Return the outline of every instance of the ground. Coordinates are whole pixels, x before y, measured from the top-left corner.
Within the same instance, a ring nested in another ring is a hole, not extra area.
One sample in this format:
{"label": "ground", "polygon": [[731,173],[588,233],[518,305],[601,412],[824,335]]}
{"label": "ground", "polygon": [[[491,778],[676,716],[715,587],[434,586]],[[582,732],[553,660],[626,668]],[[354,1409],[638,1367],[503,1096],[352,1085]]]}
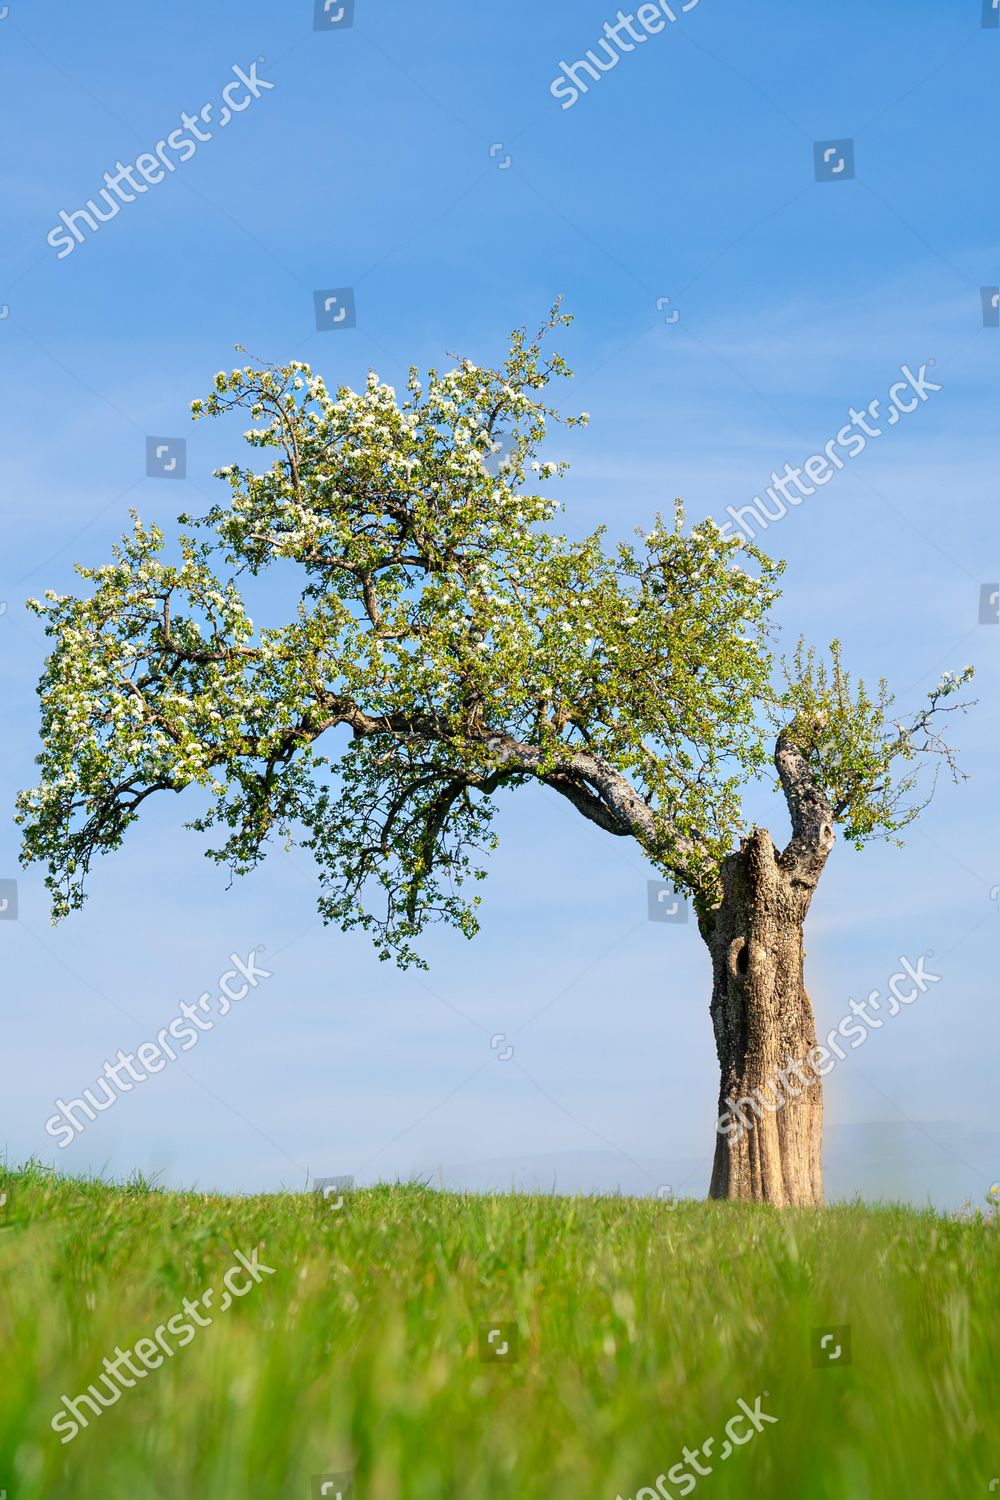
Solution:
{"label": "ground", "polygon": [[[256,1500],[342,1494],[356,1500],[605,1500],[698,1494],[699,1500],[883,1500],[988,1496],[1000,1469],[1000,1227],[991,1213],[951,1219],[901,1208],[836,1207],[825,1211],[603,1197],[466,1196],[401,1185],[339,1195],[293,1194],[240,1198],[66,1180],[32,1167],[0,1179],[0,1487],[11,1500],[95,1500],[95,1496]],[[106,1357],[118,1371],[118,1398],[76,1431],[62,1398],[76,1399],[101,1377]]]}

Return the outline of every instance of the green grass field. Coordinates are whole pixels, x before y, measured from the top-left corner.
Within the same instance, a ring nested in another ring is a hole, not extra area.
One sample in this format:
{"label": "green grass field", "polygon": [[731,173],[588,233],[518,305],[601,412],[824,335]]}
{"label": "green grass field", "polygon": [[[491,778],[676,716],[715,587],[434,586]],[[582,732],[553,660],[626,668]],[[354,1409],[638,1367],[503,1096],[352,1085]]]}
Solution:
{"label": "green grass field", "polygon": [[[338,1209],[314,1194],[229,1198],[64,1180],[33,1169],[0,1174],[0,1488],[12,1500],[195,1497],[199,1500],[304,1500],[320,1493],[320,1477],[353,1471],[352,1499],[604,1500],[648,1494],[850,1500],[987,1496],[1000,1468],[1000,1233],[992,1215],[956,1221],[908,1210],[843,1207],[817,1212],[615,1198],[449,1195],[409,1186],[355,1192]],[[61,1404],[96,1383],[120,1350],[140,1375],[109,1405],[64,1443],[72,1421]],[[778,1421],[736,1425],[740,1444],[719,1458],[739,1400]],[[850,1325],[851,1364],[840,1333],[825,1346],[837,1362],[815,1365],[820,1329]],[[251,1265],[258,1250],[257,1282],[241,1270],[229,1308],[219,1306],[238,1251]],[[182,1308],[212,1287],[200,1327]]]}

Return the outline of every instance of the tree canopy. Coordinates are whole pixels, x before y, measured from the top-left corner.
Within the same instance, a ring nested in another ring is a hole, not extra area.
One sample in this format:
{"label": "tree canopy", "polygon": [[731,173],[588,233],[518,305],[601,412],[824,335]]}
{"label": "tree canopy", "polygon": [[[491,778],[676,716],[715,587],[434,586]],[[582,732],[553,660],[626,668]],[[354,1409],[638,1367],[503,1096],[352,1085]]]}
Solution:
{"label": "tree canopy", "polygon": [[[482,879],[498,792],[531,781],[542,782],[609,834],[636,837],[653,865],[693,897],[704,922],[718,897],[721,863],[745,831],[740,791],[770,767],[776,733],[780,752],[806,766],[853,842],[897,832],[915,814],[910,773],[895,779],[892,765],[930,751],[955,769],[934,717],[972,672],[946,677],[909,724],[896,723],[885,684],[873,695],[846,674],[835,642],[829,663],[801,644],[777,676],[770,619],[782,567],[709,521],[689,526],[680,505],[635,542],[609,545],[603,528],[574,541],[554,529],[556,504],[538,491],[567,467],[538,457],[553,424],[583,425],[586,415],[562,418],[546,400],[549,383],[571,373],[545,337],[571,320],[557,306],[537,336],[516,331],[504,362],[494,370],[463,359],[444,372],[410,373],[405,399],[371,373],[364,390],[329,390],[305,363],[221,371],[194,417],[248,411],[253,462],[218,471],[230,494],[201,518],[183,517],[176,545],[138,519],[104,566],[77,568],[91,591],[30,601],[54,642],[40,685],[43,742],[40,785],[19,797],[25,859],[44,862],[56,918],[80,906],[93,857],[116,848],[152,793],[202,787],[208,806],[189,826],[213,832],[211,855],[240,873],[254,867],[274,837],[300,841],[316,858],[324,919],[369,930],[381,956],[420,962],[413,943],[429,921],[446,919],[470,936],[477,928],[474,881]],[[275,627],[256,626],[247,611],[254,578],[274,569],[295,592],[294,617]]]}

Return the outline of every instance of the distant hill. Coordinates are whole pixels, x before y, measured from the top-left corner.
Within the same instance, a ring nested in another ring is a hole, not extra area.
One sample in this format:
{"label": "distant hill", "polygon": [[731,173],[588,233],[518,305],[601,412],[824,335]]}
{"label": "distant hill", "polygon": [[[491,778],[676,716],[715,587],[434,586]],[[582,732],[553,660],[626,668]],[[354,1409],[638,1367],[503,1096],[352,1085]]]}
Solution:
{"label": "distant hill", "polygon": [[[1000,1133],[982,1134],[970,1126],[949,1122],[872,1122],[829,1127],[824,1154],[826,1191],[830,1202],[856,1197],[933,1206],[943,1211],[960,1208],[967,1199],[982,1205],[991,1183],[1000,1179]],[[508,1157],[449,1165],[420,1164],[415,1170],[431,1178],[432,1185],[461,1190],[520,1190],[566,1194],[619,1192],[628,1195],[655,1196],[658,1186],[671,1187],[675,1196],[701,1198],[707,1193],[711,1164],[709,1157],[635,1158],[632,1162],[614,1151],[579,1151]]]}

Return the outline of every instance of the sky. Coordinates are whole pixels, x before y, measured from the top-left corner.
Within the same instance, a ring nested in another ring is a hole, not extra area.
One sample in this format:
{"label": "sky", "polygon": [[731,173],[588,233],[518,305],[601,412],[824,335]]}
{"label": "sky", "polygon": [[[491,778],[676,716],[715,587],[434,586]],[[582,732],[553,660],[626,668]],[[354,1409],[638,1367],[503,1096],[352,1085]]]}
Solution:
{"label": "sky", "polygon": [[[366,937],[322,926],[307,854],[277,850],[257,873],[230,886],[174,803],[151,804],[122,851],[95,868],[85,911],[52,928],[39,869],[19,869],[13,798],[34,779],[44,635],[25,598],[74,588],[73,562],[102,563],[133,509],[167,528],[225,493],[212,470],[242,458],[241,423],[190,423],[189,403],[241,357],[308,361],[330,384],[362,385],[369,368],[399,387],[408,367],[500,359],[513,326],[540,323],[558,293],[576,320],[561,342],[577,375],[557,399],[592,422],[553,438],[543,457],[568,459],[565,529],[624,538],[682,496],[693,519],[726,517],[833,441],[850,418],[913,377],[902,411],[760,537],[788,566],[776,615],[785,642],[842,640],[851,670],[891,682],[903,712],[917,707],[944,671],[974,665],[976,707],[953,728],[967,781],[942,781],[904,847],[835,848],[808,918],[806,976],[822,1034],[908,960],[927,954],[938,980],[841,1062],[826,1081],[828,1192],[960,1206],[999,1178],[995,948],[1000,929],[997,773],[1000,523],[996,501],[1000,220],[989,161],[999,126],[1000,13],[981,0],[847,0],[835,7],[686,0],[633,41],[606,0],[513,0],[503,7],[340,0],[149,7],[10,0],[0,21],[0,113],[6,181],[0,263],[0,357],[3,367],[0,818],[4,1043],[0,1065],[0,1146],[10,1163],[36,1156],[66,1172],[149,1173],[168,1186],[245,1191],[301,1188],[315,1176],[703,1196],[710,1173],[717,1093],[707,954],[693,925],[647,919],[649,867],[637,845],[609,838],[541,788],[504,798],[478,939],[439,929],[424,943],[428,973],[380,964]],[[175,1062],[134,1087],[63,1148],[45,1128],[57,1098],[70,1100],[222,979],[234,954],[268,972]],[[139,186],[106,222],[67,221],[123,166]],[[788,830],[781,802],[761,786],[746,807],[780,841]],[[575,91],[564,74],[591,49],[609,66]],[[338,296],[341,322],[318,328],[316,293]]]}

